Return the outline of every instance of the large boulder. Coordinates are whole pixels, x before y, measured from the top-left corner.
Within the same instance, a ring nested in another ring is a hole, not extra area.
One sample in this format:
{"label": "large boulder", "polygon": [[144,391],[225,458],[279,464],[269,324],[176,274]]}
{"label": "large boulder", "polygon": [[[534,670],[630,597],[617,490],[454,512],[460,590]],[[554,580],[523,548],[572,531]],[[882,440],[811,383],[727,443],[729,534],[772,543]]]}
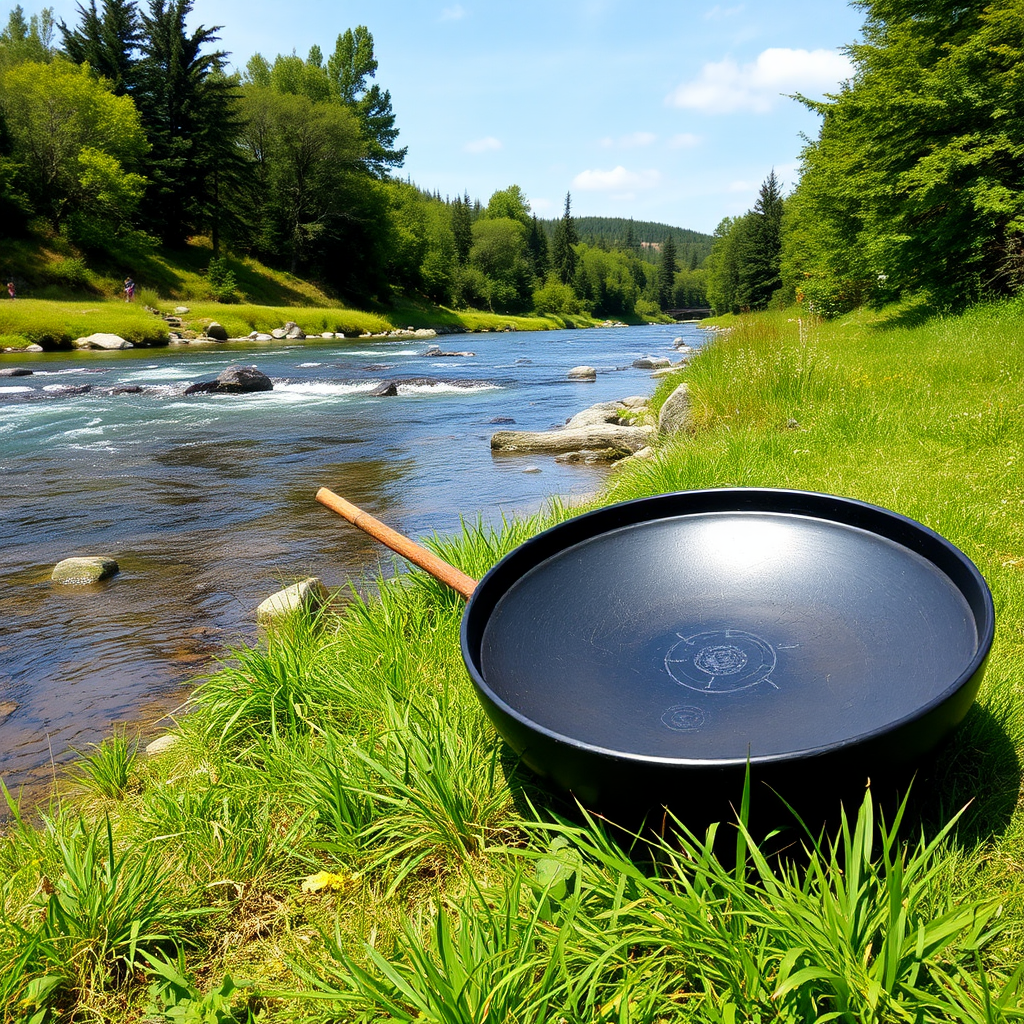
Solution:
{"label": "large boulder", "polygon": [[692,424],[691,405],[692,405],[687,383],[682,382],[667,398],[659,413],[658,429],[661,434],[671,434],[689,430]]}
{"label": "large boulder", "polygon": [[632,454],[649,444],[653,427],[620,426],[604,423],[542,432],[516,431],[498,431],[491,437],[491,448],[496,451],[541,453],[554,455],[579,451],[600,451],[606,453],[606,457],[616,458]]}
{"label": "large boulder", "polygon": [[582,365],[573,368],[569,370],[567,375],[569,379],[591,381],[596,380],[597,371],[594,367]]}
{"label": "large boulder", "polygon": [[233,365],[226,368],[214,381],[202,382],[192,385],[185,390],[184,395],[199,393],[229,393],[233,394],[268,391],[273,389],[273,381],[254,366]]}
{"label": "large boulder", "polygon": [[263,625],[271,625],[302,611],[314,612],[327,602],[330,595],[318,577],[309,577],[290,586],[270,596],[259,605],[256,611],[257,622]]}
{"label": "large boulder", "polygon": [[116,574],[120,570],[117,561],[110,556],[78,556],[61,560],[53,569],[51,576],[53,582],[69,585],[85,585],[99,582]]}
{"label": "large boulder", "polygon": [[82,349],[92,349],[111,350],[128,349],[134,347],[131,342],[115,334],[99,332],[85,337],[80,337],[73,342],[74,347]]}
{"label": "large boulder", "polygon": [[34,374],[31,369],[20,367],[10,367],[8,368],[0,368],[0,377],[5,377],[9,378],[26,376]]}
{"label": "large boulder", "polygon": [[226,328],[218,322],[211,322],[206,329],[206,336],[216,341],[227,341],[229,336]]}

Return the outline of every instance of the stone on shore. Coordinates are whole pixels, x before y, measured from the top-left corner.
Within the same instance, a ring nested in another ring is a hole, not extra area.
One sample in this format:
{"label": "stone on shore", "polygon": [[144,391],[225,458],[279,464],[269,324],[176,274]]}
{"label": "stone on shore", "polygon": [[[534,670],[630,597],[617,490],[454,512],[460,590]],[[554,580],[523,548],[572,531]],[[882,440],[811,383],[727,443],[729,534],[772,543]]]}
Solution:
{"label": "stone on shore", "polygon": [[256,611],[257,622],[263,625],[269,625],[283,620],[301,611],[316,612],[329,598],[328,592],[318,577],[309,577],[270,596],[259,605]]}
{"label": "stone on shore", "polygon": [[491,448],[496,451],[541,453],[555,455],[577,451],[602,452],[604,458],[615,459],[630,455],[649,444],[654,428],[645,426],[621,426],[605,423],[540,432],[518,431],[498,431],[491,437]]}
{"label": "stone on shore", "polygon": [[86,585],[98,582],[115,575],[119,570],[118,561],[108,556],[78,556],[61,560],[53,569],[51,576],[53,582],[69,585]]}
{"label": "stone on shore", "polygon": [[672,434],[686,431],[690,429],[692,424],[691,407],[691,401],[687,383],[682,382],[667,398],[659,413],[658,429],[661,434]]}
{"label": "stone on shore", "polygon": [[99,332],[85,337],[80,337],[73,342],[74,348],[85,349],[92,349],[113,350],[134,348],[133,344],[125,339],[115,334]]}
{"label": "stone on shore", "polygon": [[165,734],[155,739],[145,746],[145,754],[150,757],[158,756],[177,745],[180,741],[180,736],[176,734]]}
{"label": "stone on shore", "polygon": [[582,365],[573,368],[569,370],[567,375],[569,379],[591,381],[596,380],[597,370],[593,367]]}
{"label": "stone on shore", "polygon": [[206,336],[216,341],[227,341],[229,336],[226,328],[218,322],[211,322],[207,327],[205,332]]}

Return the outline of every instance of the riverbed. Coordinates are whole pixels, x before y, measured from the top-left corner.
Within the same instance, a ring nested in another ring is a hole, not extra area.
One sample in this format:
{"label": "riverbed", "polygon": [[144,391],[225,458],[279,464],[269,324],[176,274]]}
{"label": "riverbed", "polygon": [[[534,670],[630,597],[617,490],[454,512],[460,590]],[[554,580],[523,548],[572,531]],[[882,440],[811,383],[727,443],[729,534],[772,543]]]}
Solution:
{"label": "riverbed", "polygon": [[[0,775],[11,789],[45,783],[55,768],[123,722],[146,738],[165,728],[195,682],[232,646],[253,642],[255,608],[264,597],[299,578],[316,574],[331,588],[372,577],[392,557],[313,500],[319,486],[328,486],[402,532],[418,538],[458,530],[460,517],[497,524],[503,516],[533,513],[551,496],[579,497],[599,489],[608,471],[604,466],[564,465],[547,456],[491,454],[489,436],[498,429],[548,430],[592,403],[653,392],[651,372],[631,367],[641,355],[672,356],[674,338],[698,347],[703,335],[691,324],[565,331],[463,335],[437,339],[444,349],[473,351],[473,356],[427,357],[431,341],[342,340],[181,346],[168,349],[2,355],[0,365],[31,368],[32,376],[0,379],[0,478],[2,482],[0,565]],[[83,554],[112,554],[122,569],[110,582],[87,587],[57,586],[48,578],[57,560]],[[258,366],[275,383],[272,391],[244,395],[182,394],[236,363]],[[567,370],[583,363],[598,369],[596,382],[570,381]],[[378,384],[416,377],[393,397],[371,397]]]}

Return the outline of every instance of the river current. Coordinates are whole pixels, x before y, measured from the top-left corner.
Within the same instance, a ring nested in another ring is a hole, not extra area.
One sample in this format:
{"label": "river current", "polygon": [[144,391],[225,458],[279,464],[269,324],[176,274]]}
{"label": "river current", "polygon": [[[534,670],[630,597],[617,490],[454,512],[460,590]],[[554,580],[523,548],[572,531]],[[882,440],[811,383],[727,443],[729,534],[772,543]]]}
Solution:
{"label": "river current", "polygon": [[[580,496],[601,487],[607,468],[560,464],[548,456],[491,454],[489,438],[497,429],[550,429],[593,403],[653,392],[651,372],[631,367],[640,355],[673,356],[674,338],[697,347],[704,340],[693,324],[567,331],[464,335],[436,339],[445,350],[473,350],[473,357],[427,357],[430,341],[346,340],[183,346],[159,350],[0,355],[0,366],[25,366],[33,375],[0,379],[0,776],[11,789],[39,787],[66,760],[123,722],[146,737],[169,725],[168,715],[186,697],[193,681],[231,646],[253,641],[256,605],[295,579],[316,574],[331,588],[375,574],[392,556],[313,500],[319,486],[328,486],[402,532],[417,538],[458,530],[460,517],[497,524],[503,515],[534,513],[551,495]],[[187,385],[212,379],[231,364],[255,365],[274,381],[273,391],[241,395],[182,394]],[[122,571],[105,583],[84,588],[51,583],[52,567],[66,556],[112,554]],[[385,380],[428,377],[430,381],[400,386],[397,397],[373,397],[368,393]],[[569,381],[566,372],[581,363],[598,369],[596,382]]]}

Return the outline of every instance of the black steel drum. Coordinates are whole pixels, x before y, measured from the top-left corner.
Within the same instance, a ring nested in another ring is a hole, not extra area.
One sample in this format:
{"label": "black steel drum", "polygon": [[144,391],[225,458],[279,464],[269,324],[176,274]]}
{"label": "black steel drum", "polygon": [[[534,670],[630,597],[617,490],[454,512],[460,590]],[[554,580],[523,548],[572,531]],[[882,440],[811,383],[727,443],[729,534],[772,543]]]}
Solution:
{"label": "black steel drum", "polygon": [[790,794],[864,780],[918,763],[959,725],[977,693],[994,632],[994,609],[988,586],[972,562],[952,544],[923,525],[883,508],[830,495],[773,489],[718,489],[664,495],[615,505],[566,521],[523,544],[486,573],[470,599],[462,622],[462,655],[485,708],[499,732],[527,766],[588,806],[641,809],[662,803],[685,809],[737,796],[748,764],[753,777]]}

